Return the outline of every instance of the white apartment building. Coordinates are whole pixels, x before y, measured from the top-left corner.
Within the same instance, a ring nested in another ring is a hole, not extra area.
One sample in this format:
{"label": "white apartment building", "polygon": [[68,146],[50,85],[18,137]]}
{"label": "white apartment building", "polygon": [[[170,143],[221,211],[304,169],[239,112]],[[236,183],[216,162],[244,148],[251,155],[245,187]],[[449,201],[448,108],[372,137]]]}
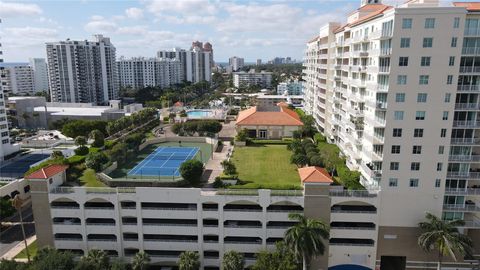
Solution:
{"label": "white apartment building", "polygon": [[178,48],[175,48],[171,51],[157,51],[157,58],[163,59],[165,58],[174,59],[179,60],[182,66],[181,80],[196,83],[203,81],[211,82],[211,77],[213,62],[213,51],[212,46],[208,42],[204,45],[200,42],[194,42],[191,49],[187,50]]}
{"label": "white apartment building", "polygon": [[233,78],[234,86],[238,88],[243,87],[247,87],[256,85],[261,87],[264,88],[271,88],[272,72],[260,71],[262,72],[257,72],[256,73],[254,69],[252,69],[248,72],[243,71],[239,72],[234,72],[233,74]]}
{"label": "white apartment building", "polygon": [[305,110],[314,117],[320,130],[341,148],[349,167],[360,171],[362,183],[368,190],[379,190],[381,204],[378,209],[379,227],[375,255],[378,266],[389,261],[404,261],[407,268],[414,268],[417,262],[430,263],[436,261],[417,247],[418,223],[424,220],[425,213],[429,212],[448,220],[458,218],[467,221],[462,231],[469,235],[475,243],[480,243],[480,167],[478,163],[478,130],[480,69],[475,66],[479,50],[477,44],[480,39],[478,3],[455,3],[449,6],[439,5],[439,1],[413,0],[397,7],[388,6],[378,3],[363,3],[361,8],[349,15],[346,24],[330,23],[320,28],[319,36],[308,42],[304,64]]}
{"label": "white apartment building", "polygon": [[48,90],[48,70],[46,60],[43,58],[33,58],[29,59],[30,66],[32,67],[34,75],[34,86],[35,92],[49,91]]}
{"label": "white apartment building", "polygon": [[286,82],[282,82],[277,85],[277,94],[280,95],[286,94],[291,95],[302,95],[303,93],[303,83],[298,81],[299,80],[290,80]]}
{"label": "white apartment building", "polygon": [[90,103],[102,104],[114,99],[118,99],[119,90],[117,66],[115,62],[116,56],[116,50],[109,38],[99,35],[95,35],[95,41],[76,41],[70,40],[46,43],[50,94],[53,102]]}
{"label": "white apartment building", "polygon": [[122,57],[117,62],[117,68],[119,75],[120,87],[131,87],[138,89],[150,86],[157,86],[163,88],[182,82],[183,73],[183,69],[180,61],[178,60],[167,58],[136,58],[126,59]]}
{"label": "white apartment building", "polygon": [[34,72],[31,66],[27,63],[0,63],[0,82],[3,88],[3,93],[10,95],[34,95],[35,91]]}
{"label": "white apartment building", "polygon": [[244,58],[240,58],[240,57],[235,56],[230,58],[229,59],[229,66],[230,66],[232,71],[234,72],[239,70],[240,69],[244,66]]}

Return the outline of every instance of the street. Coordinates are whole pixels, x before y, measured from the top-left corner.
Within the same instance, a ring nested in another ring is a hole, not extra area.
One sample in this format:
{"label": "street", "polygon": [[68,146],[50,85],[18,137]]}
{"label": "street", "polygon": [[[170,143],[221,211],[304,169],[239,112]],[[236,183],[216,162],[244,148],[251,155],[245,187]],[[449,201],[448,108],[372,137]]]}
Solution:
{"label": "street", "polygon": [[[12,248],[18,244],[19,242],[23,241],[22,231],[20,225],[13,225],[15,226],[10,226],[6,228],[1,227],[0,236],[0,257],[2,256]],[[33,217],[32,210],[30,206],[29,206],[22,211],[24,220],[24,222],[33,222]],[[27,238],[35,234],[35,228],[33,223],[28,223],[30,224],[25,224],[25,231]],[[19,217],[16,213],[14,216],[8,219],[2,221],[9,222],[19,222]]]}

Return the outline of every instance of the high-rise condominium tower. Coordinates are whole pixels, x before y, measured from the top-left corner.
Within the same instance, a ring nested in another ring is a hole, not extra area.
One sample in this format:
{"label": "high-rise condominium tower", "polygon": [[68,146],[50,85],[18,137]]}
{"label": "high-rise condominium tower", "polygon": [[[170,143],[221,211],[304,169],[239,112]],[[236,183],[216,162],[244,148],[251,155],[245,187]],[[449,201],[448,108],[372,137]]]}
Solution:
{"label": "high-rise condominium tower", "polygon": [[117,99],[119,90],[117,68],[115,61],[116,50],[109,38],[99,35],[95,35],[95,41],[76,41],[68,40],[64,41],[47,43],[46,45],[49,75],[49,84],[52,101],[57,102],[74,102],[103,104],[108,102],[108,100]]}

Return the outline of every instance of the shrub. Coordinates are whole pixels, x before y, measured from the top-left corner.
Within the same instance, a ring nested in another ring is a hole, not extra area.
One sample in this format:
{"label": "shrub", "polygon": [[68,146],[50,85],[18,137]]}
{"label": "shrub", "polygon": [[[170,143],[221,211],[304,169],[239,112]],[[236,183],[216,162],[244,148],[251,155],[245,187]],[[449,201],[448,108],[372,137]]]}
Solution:
{"label": "shrub", "polygon": [[213,183],[213,187],[216,188],[221,188],[225,187],[225,186],[220,177],[216,177]]}
{"label": "shrub", "polygon": [[111,140],[105,140],[104,145],[106,149],[111,149],[116,143],[115,141]]}
{"label": "shrub", "polygon": [[320,133],[316,133],[314,136],[314,139],[317,144],[320,142],[326,142],[326,137],[324,136]]}
{"label": "shrub", "polygon": [[87,138],[84,136],[77,136],[75,139],[75,145],[79,146],[83,146],[87,144]]}
{"label": "shrub", "polygon": [[231,161],[227,160],[225,160],[221,162],[221,165],[223,169],[224,174],[229,175],[233,175],[237,174],[236,168],[235,164]]}
{"label": "shrub", "polygon": [[14,214],[16,210],[15,209],[12,205],[11,201],[8,199],[3,197],[1,198],[0,199],[0,204],[2,211],[0,211],[0,218],[2,218],[2,219],[10,216]]}
{"label": "shrub", "polygon": [[240,130],[237,134],[235,138],[235,140],[239,141],[244,142],[247,140],[248,136],[248,131],[247,129],[243,129],[241,130]]}
{"label": "shrub", "polygon": [[67,160],[70,165],[72,165],[82,163],[85,161],[86,156],[84,155],[74,155],[70,157]]}
{"label": "shrub", "polygon": [[92,146],[96,147],[100,147],[104,146],[105,140],[104,135],[100,130],[96,129],[96,130],[91,131],[89,135],[90,137],[90,138],[94,140],[92,144]]}
{"label": "shrub", "polygon": [[89,148],[86,146],[81,146],[77,148],[74,151],[76,155],[78,155],[83,156],[88,154],[89,152]]}
{"label": "shrub", "polygon": [[63,155],[62,151],[58,150],[54,150],[51,155],[51,156],[53,159],[57,158],[61,158],[65,156]]}
{"label": "shrub", "polygon": [[97,172],[101,170],[102,166],[108,162],[108,157],[102,152],[98,152],[96,153],[92,153],[88,154],[85,160],[85,164],[87,168],[90,168],[96,171]]}
{"label": "shrub", "polygon": [[171,129],[171,130],[173,133],[178,135],[182,129],[182,125],[181,123],[177,123],[173,125]]}
{"label": "shrub", "polygon": [[197,184],[200,182],[202,174],[203,174],[203,163],[195,159],[194,159],[183,162],[180,167],[180,173],[183,179],[193,185]]}
{"label": "shrub", "polygon": [[104,135],[106,132],[107,121],[100,121],[78,120],[74,120],[72,121],[67,122],[69,123],[64,124],[61,130],[63,134],[69,137],[74,138],[78,137],[79,136],[83,136],[87,137],[90,133],[90,132],[94,130],[98,130],[102,132]]}

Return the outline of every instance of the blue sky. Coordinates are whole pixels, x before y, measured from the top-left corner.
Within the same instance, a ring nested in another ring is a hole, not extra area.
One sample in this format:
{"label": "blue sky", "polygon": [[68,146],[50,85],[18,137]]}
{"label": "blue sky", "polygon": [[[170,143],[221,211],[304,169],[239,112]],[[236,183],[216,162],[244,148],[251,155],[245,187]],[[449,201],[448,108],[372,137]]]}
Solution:
{"label": "blue sky", "polygon": [[258,58],[265,60],[278,56],[289,56],[301,60],[306,41],[317,34],[321,25],[329,21],[343,21],[346,14],[358,7],[361,0],[303,1],[230,1],[208,0],[182,0],[96,1],[92,0],[74,1],[0,1],[0,17],[3,21],[0,25],[0,36],[6,62],[25,61],[30,57],[45,57],[45,42],[69,38],[78,40],[91,39],[93,34],[99,33],[109,37],[117,49],[117,56],[139,56],[154,57],[156,50],[177,47],[188,48],[193,40],[208,41],[213,44],[215,61],[224,62],[232,55],[243,57],[248,61],[253,61]]}

